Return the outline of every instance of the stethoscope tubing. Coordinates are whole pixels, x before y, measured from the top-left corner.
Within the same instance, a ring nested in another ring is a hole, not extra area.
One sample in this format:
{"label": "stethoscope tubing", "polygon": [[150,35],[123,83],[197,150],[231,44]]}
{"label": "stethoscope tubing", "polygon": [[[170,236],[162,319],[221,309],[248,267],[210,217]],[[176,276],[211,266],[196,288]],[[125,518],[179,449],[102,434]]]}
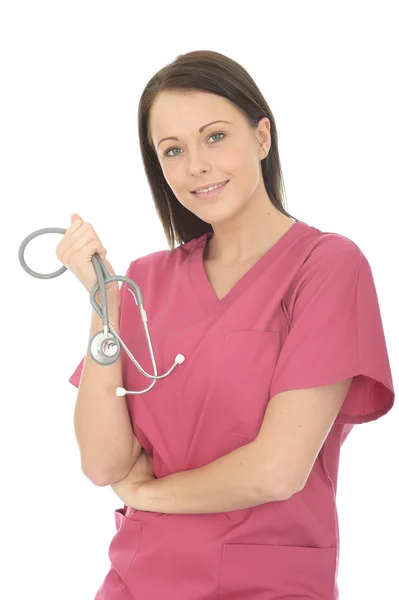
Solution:
{"label": "stethoscope tubing", "polygon": [[[146,377],[153,380],[148,388],[138,391],[129,391],[119,388],[123,393],[116,395],[133,394],[141,394],[147,392],[155,385],[156,381],[169,375],[176,366],[184,361],[184,356],[180,354],[176,356],[175,362],[169,370],[163,375],[158,375],[155,359],[148,327],[148,321],[146,312],[144,308],[142,292],[137,283],[125,276],[111,276],[99,255],[95,253],[92,257],[93,266],[97,277],[97,281],[90,293],[90,301],[92,306],[101,318],[104,333],[100,332],[92,337],[89,343],[89,351],[92,358],[100,364],[111,364],[119,358],[121,346],[140,372]],[[140,365],[109,321],[106,288],[107,284],[121,281],[131,287],[126,288],[133,294],[136,304],[139,308],[154,371],[154,375],[147,373]],[[29,242],[38,236],[49,233],[65,234],[66,229],[53,227],[39,229],[26,236],[19,247],[18,256],[21,266],[29,275],[41,279],[52,279],[64,273],[68,268],[64,265],[56,271],[46,274],[36,272],[27,265],[24,256],[25,249]],[[105,353],[105,348],[110,342],[118,347],[114,357],[108,357]],[[92,346],[98,343],[97,336],[105,335],[100,344],[100,352],[101,360],[97,358]],[[100,290],[101,308],[96,299],[97,290]],[[109,338],[109,330],[111,331],[113,338]]]}

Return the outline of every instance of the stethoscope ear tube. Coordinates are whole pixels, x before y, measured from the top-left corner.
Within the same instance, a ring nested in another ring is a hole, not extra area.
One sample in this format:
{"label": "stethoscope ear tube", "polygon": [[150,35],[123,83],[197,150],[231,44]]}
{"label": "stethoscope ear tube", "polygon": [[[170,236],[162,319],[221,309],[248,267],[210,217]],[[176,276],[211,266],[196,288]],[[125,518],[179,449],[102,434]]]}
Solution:
{"label": "stethoscope ear tube", "polygon": [[43,228],[33,232],[26,237],[20,245],[18,255],[19,261],[23,269],[29,274],[34,277],[41,279],[49,279],[54,278],[60,275],[66,271],[67,267],[64,265],[57,271],[47,274],[42,274],[34,271],[27,265],[25,261],[24,256],[25,249],[28,243],[37,236],[49,233],[56,233],[65,234],[66,229],[60,228]]}

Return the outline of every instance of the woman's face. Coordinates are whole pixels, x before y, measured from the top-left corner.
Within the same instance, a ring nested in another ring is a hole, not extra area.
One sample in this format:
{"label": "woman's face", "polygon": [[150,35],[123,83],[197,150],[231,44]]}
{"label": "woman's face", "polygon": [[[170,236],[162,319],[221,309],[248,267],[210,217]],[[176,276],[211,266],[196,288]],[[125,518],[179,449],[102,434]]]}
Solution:
{"label": "woman's face", "polygon": [[[252,130],[239,110],[228,100],[214,94],[199,92],[167,92],[158,94],[150,113],[150,133],[165,179],[176,197],[181,204],[205,222],[212,224],[230,219],[247,206],[251,198],[264,197],[265,191],[259,162],[268,154],[270,146],[270,121],[265,117],[259,121],[257,130]],[[222,193],[213,198],[203,199],[192,193],[193,189],[204,188],[215,182],[220,182],[230,180]],[[230,122],[216,122],[199,131],[205,124],[221,120]],[[178,140],[162,139],[174,135]]]}

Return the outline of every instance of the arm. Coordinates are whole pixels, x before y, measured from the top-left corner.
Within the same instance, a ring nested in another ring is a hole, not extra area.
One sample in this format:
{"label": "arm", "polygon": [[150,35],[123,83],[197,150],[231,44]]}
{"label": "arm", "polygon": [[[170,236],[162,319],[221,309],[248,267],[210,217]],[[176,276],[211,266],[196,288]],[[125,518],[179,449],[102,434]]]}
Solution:
{"label": "arm", "polygon": [[169,475],[159,479],[153,479],[145,468],[142,472],[144,480],[140,482],[134,468],[126,479],[112,487],[126,505],[139,510],[172,514],[197,514],[233,511],[248,508],[269,502],[286,499],[275,491],[272,478],[260,455],[255,443],[251,442],[220,458],[202,467]]}
{"label": "arm", "polygon": [[154,480],[145,462],[135,475],[135,468],[130,472],[134,479],[125,478],[116,492],[126,505],[138,510],[176,514],[196,514],[233,511],[252,507],[270,502],[286,500],[303,489],[320,450],[341,408],[352,381],[351,379],[316,388],[290,390],[276,395],[269,401],[262,426],[256,440],[200,468],[177,473]]}
{"label": "arm", "polygon": [[[95,485],[103,486],[108,477],[114,476],[116,480],[126,475],[137,456],[137,450],[138,442],[133,432],[126,403],[125,397],[117,397],[115,393],[116,388],[123,385],[122,374],[121,357],[113,364],[106,366],[95,363],[87,351],[75,407],[74,418],[75,433],[80,452],[82,471]],[[110,287],[107,292],[109,319],[115,329],[119,333],[118,319],[119,315],[120,293],[118,287]],[[91,321],[90,337],[102,330],[102,320],[93,307]],[[101,300],[98,292],[96,296],[97,303],[101,306]]]}
{"label": "arm", "polygon": [[304,488],[321,449],[340,411],[349,390],[353,377],[345,380],[319,387],[288,390],[274,395],[268,404],[261,428],[256,439],[259,453],[270,467],[271,471],[274,475],[273,479],[280,490],[284,489],[286,495],[291,496]]}

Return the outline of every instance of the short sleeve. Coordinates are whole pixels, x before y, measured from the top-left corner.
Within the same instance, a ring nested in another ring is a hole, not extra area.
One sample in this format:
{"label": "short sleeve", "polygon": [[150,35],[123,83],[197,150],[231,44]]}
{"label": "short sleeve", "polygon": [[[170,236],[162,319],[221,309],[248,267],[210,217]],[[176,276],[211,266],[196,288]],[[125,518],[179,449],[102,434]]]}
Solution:
{"label": "short sleeve", "polygon": [[[76,387],[79,388],[81,377],[83,370],[86,354],[82,359],[69,379],[69,382]],[[121,321],[121,317],[123,312],[124,300],[127,292],[126,289],[126,285],[122,283],[120,290],[120,303],[119,312],[118,327],[120,328]],[[135,264],[139,259],[131,262],[125,276],[133,279],[132,274],[133,269]]]}
{"label": "short sleeve", "polygon": [[392,408],[395,395],[377,294],[370,266],[366,258],[357,246],[347,238],[333,235],[316,246],[301,267],[301,271],[293,289],[289,304],[291,313],[290,329],[281,349],[271,383],[270,397],[284,391],[322,386],[353,377],[352,384],[335,422],[343,424],[358,424],[372,421],[384,415]]}

